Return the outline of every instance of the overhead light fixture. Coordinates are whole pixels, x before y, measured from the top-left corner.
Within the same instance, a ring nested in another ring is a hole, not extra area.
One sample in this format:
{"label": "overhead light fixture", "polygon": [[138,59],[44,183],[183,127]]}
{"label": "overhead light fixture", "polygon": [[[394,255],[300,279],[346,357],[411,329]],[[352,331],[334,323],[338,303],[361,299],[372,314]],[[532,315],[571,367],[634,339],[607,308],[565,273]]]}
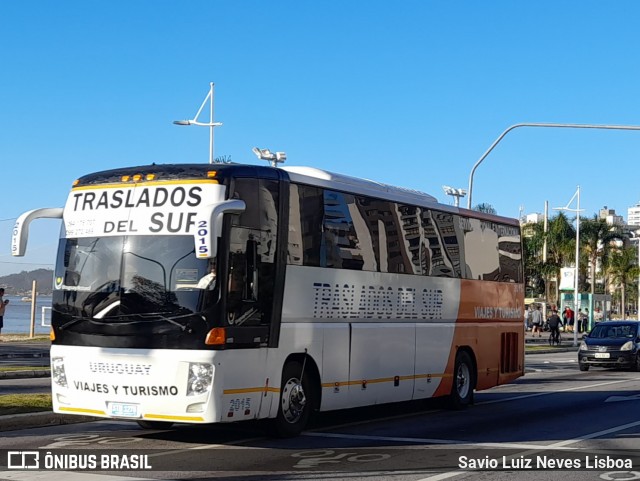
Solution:
{"label": "overhead light fixture", "polygon": [[268,149],[261,149],[257,147],[253,147],[252,151],[259,159],[268,161],[272,167],[277,167],[277,163],[283,163],[286,159],[286,152],[277,152],[273,153]]}

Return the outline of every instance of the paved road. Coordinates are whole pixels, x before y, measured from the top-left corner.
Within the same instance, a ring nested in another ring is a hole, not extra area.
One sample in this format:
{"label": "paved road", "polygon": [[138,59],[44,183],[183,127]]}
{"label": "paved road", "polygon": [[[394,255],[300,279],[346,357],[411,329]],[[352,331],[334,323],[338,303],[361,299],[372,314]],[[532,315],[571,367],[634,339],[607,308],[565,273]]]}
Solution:
{"label": "paved road", "polygon": [[[436,481],[445,479],[518,480],[554,480],[573,481],[623,479],[640,479],[640,460],[636,459],[640,427],[636,412],[640,398],[640,373],[597,369],[582,373],[571,360],[572,354],[527,356],[527,375],[512,384],[477,393],[475,406],[464,411],[443,411],[438,400],[382,406],[323,414],[316,419],[308,431],[298,438],[281,440],[264,437],[264,423],[253,422],[227,425],[199,426],[181,425],[169,430],[143,430],[131,423],[108,421],[5,432],[0,440],[0,448],[53,450],[79,448],[91,452],[115,454],[146,452],[153,466],[163,471],[135,472],[137,478],[267,480],[348,479],[352,481]],[[558,460],[575,460],[582,468],[529,470],[512,462],[537,462],[538,456]],[[633,463],[633,469],[599,466],[586,468],[587,457],[613,458],[618,453]],[[490,471],[461,470],[460,457],[477,460],[497,461],[498,467]],[[65,481],[82,481],[81,473],[64,472]],[[21,472],[15,480],[35,480],[36,473]],[[110,480],[125,478],[115,472]],[[531,360],[537,366],[529,372]]]}

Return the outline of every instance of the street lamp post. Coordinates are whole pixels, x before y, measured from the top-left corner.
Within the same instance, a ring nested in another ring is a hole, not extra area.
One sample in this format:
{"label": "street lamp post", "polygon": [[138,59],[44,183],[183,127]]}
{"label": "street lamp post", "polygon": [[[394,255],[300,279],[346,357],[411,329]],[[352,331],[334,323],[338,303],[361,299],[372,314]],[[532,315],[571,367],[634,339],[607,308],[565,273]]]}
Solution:
{"label": "street lamp post", "polygon": [[472,200],[473,177],[476,170],[481,163],[504,137],[511,131],[520,127],[535,127],[558,128],[602,129],[605,130],[625,130],[640,131],[640,126],[616,125],[575,124],[561,123],[519,123],[509,127],[500,135],[474,165],[471,171],[469,178],[467,208],[471,210]]}
{"label": "street lamp post", "polygon": [[[574,212],[576,213],[576,237],[575,260],[574,289],[574,323],[573,330],[574,336],[573,346],[578,347],[577,333],[578,334],[578,317],[580,303],[579,294],[579,250],[580,228],[580,186],[578,185],[575,193],[565,207],[558,207],[553,210],[558,210]],[[575,209],[569,207],[573,201],[573,200],[577,198],[577,205]]]}
{"label": "street lamp post", "polygon": [[[635,237],[630,240],[635,241],[638,243],[638,265],[639,269],[638,280],[638,303],[637,310],[638,320],[640,320],[640,230],[636,230],[635,233]],[[623,309],[624,311],[624,307],[623,305]]]}
{"label": "street lamp post", "polygon": [[[214,163],[214,128],[222,125],[222,122],[214,122],[214,83],[210,81],[210,90],[193,119],[189,120],[179,120],[172,122],[176,125],[186,126],[190,125],[205,126],[210,128],[209,151],[209,162],[210,164]],[[207,103],[208,100],[210,104],[210,117],[209,122],[202,122],[198,121],[198,117]]]}

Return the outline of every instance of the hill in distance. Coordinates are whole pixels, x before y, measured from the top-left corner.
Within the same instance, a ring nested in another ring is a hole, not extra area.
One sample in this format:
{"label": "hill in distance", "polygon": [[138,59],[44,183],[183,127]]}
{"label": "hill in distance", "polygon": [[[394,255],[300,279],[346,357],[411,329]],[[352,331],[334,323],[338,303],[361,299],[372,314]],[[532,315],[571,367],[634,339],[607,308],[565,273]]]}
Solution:
{"label": "hill in distance", "polygon": [[53,270],[49,269],[37,269],[32,271],[23,271],[19,273],[4,276],[0,276],[0,287],[5,287],[5,295],[27,296],[31,294],[33,280],[37,281],[37,293],[43,295],[51,295],[53,284]]}

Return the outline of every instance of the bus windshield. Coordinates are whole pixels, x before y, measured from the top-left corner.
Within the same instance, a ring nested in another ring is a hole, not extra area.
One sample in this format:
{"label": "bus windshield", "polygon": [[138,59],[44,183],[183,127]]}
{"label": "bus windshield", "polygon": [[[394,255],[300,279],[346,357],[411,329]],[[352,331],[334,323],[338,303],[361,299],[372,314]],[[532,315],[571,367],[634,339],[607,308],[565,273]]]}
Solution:
{"label": "bus windshield", "polygon": [[193,236],[123,236],[75,238],[61,239],[56,266],[54,308],[60,312],[89,319],[114,320],[133,315],[158,314],[164,316],[193,314],[202,311],[212,300],[211,296],[215,289],[215,265],[213,260],[195,258]]}

